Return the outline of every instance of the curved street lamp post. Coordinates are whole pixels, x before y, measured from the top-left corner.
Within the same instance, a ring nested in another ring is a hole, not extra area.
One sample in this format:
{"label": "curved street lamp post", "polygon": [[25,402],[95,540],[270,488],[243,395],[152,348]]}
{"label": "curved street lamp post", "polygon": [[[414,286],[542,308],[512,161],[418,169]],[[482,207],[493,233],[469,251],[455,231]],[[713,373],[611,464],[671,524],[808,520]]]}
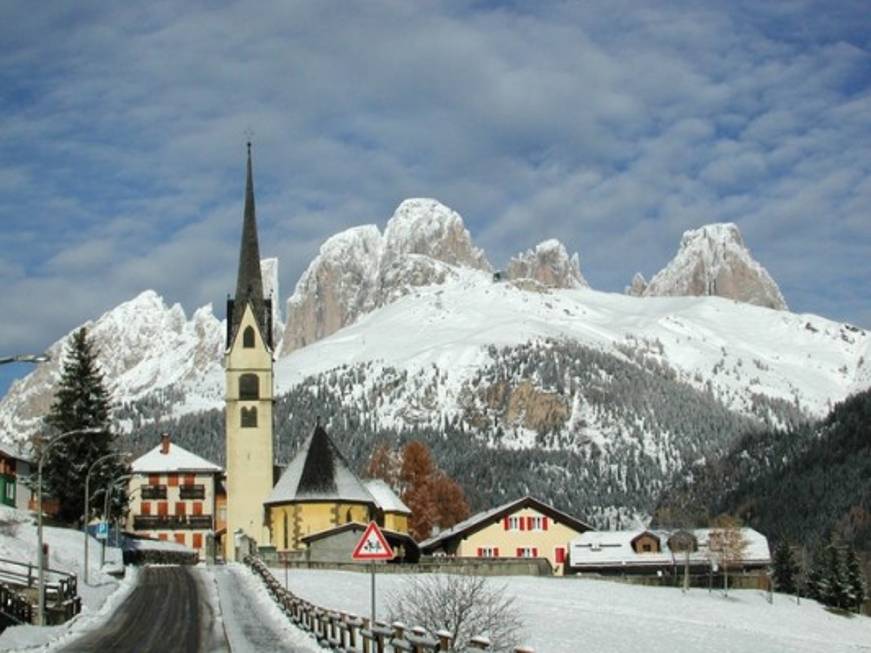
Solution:
{"label": "curved street lamp post", "polygon": [[[107,490],[104,499],[104,515],[108,523],[109,506],[113,492],[117,484],[121,481],[127,481],[134,476],[131,474],[126,474],[113,478],[107,486]],[[105,557],[108,538],[108,529],[107,532],[107,537],[102,541],[101,556],[101,566],[105,565]]]}
{"label": "curved street lamp post", "polygon": [[43,543],[43,512],[42,489],[42,476],[43,466],[46,455],[51,448],[63,440],[74,435],[100,433],[104,429],[92,428],[76,429],[64,432],[47,441],[41,449],[38,464],[37,497],[38,509],[38,549],[37,553],[38,563],[38,608],[37,619],[38,625],[45,625],[45,567]]}
{"label": "curved street lamp post", "polygon": [[105,455],[94,461],[89,468],[86,476],[85,491],[85,507],[83,524],[84,536],[84,563],[83,567],[84,571],[83,575],[85,584],[89,584],[89,558],[88,554],[89,546],[89,541],[88,528],[90,513],[90,501],[89,486],[91,474],[99,463],[114,457],[130,458],[130,454],[125,452],[114,452]]}

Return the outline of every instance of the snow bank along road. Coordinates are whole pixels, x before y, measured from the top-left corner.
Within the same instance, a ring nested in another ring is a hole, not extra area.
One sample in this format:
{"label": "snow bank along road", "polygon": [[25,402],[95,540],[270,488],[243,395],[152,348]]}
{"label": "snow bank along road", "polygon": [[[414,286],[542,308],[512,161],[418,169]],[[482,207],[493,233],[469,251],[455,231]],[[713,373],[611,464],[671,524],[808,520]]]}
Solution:
{"label": "snow bank along road", "polygon": [[[111,618],[60,649],[65,652],[162,653],[216,653],[220,652],[245,653],[257,651],[283,651],[299,653],[316,650],[314,642],[299,631],[288,634],[269,612],[246,576],[251,574],[246,570],[232,566],[225,568],[147,567],[142,570],[139,582]],[[299,642],[295,647],[287,642]]]}

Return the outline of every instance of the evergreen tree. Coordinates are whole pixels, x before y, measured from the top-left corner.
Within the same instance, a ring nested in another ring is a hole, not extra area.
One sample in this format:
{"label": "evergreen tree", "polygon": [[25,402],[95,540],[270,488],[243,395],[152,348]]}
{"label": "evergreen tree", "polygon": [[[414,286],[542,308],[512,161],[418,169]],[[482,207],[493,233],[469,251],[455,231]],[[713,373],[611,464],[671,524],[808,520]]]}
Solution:
{"label": "evergreen tree", "polygon": [[783,539],[780,543],[774,553],[773,566],[773,577],[775,588],[780,592],[788,594],[795,594],[797,585],[798,567],[792,551],[787,540]]}
{"label": "evergreen tree", "polygon": [[826,585],[826,590],[822,598],[824,603],[832,607],[842,608],[847,607],[848,601],[848,588],[846,582],[841,555],[838,547],[833,544],[827,548]]}
{"label": "evergreen tree", "polygon": [[[58,501],[58,518],[67,523],[74,523],[84,515],[85,478],[89,468],[99,458],[113,451],[115,438],[110,425],[110,400],[90,342],[83,328],[74,333],[65,356],[60,383],[50,410],[45,419],[46,438],[35,441],[35,450],[39,456],[45,443],[62,434],[85,430],[89,431],[66,436],[48,449],[43,467],[43,491]],[[98,492],[127,471],[127,464],[120,458],[110,458],[97,466],[91,476],[91,511],[97,506],[102,513],[103,497]],[[127,506],[125,484],[115,490],[111,513],[118,514]]]}
{"label": "evergreen tree", "polygon": [[848,548],[846,567],[846,582],[848,593],[848,602],[847,606],[859,612],[864,602],[866,589],[864,575],[854,550]]}
{"label": "evergreen tree", "polygon": [[805,592],[808,597],[821,602],[825,602],[825,598],[828,594],[828,581],[826,571],[826,564],[823,547],[817,547],[814,550],[808,571]]}

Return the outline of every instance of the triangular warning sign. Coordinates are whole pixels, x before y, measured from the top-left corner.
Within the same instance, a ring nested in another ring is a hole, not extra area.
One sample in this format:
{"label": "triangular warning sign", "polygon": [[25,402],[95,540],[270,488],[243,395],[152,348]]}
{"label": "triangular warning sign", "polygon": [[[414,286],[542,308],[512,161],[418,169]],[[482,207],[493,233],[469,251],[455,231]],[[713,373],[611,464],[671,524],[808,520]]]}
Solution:
{"label": "triangular warning sign", "polygon": [[352,554],[352,558],[356,560],[388,560],[393,559],[394,553],[377,524],[373,521],[368,525],[361,538],[356,545]]}

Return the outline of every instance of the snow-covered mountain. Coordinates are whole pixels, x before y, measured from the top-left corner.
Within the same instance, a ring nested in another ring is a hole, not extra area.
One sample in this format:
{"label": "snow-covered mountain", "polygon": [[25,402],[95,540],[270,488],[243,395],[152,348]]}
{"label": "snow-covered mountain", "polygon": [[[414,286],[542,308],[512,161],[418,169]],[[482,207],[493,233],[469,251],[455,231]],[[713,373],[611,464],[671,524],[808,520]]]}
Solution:
{"label": "snow-covered mountain", "polygon": [[580,270],[579,255],[576,253],[570,258],[563,244],[554,238],[539,243],[536,247],[520,253],[511,259],[506,272],[509,279],[513,280],[530,279],[539,283],[548,288],[576,288],[589,287]]}
{"label": "snow-covered mountain", "polygon": [[787,310],[787,305],[777,285],[763,266],[752,258],[736,225],[732,223],[720,223],[684,232],[676,257],[646,284],[642,275],[636,275],[627,292],[637,296],[718,296],[780,310]]}
{"label": "snow-covered mountain", "polygon": [[[474,245],[460,215],[434,200],[416,199],[402,202],[382,232],[374,224],[347,230],[326,241],[289,298],[276,367],[278,454],[285,457],[309,416],[321,414],[359,455],[377,438],[412,432],[426,435],[448,460],[459,451],[477,452],[474,465],[455,462],[454,470],[483,506],[517,491],[532,492],[583,512],[605,524],[610,516],[647,515],[653,499],[673,473],[722,449],[743,432],[765,426],[784,426],[828,412],[834,402],[871,385],[871,337],[863,330],[816,316],[769,310],[786,307],[776,285],[748,253],[734,225],[713,225],[685,234],[677,257],[648,284],[638,275],[630,295],[590,290],[581,274],[578,254],[570,257],[562,244],[551,239],[512,258],[504,275],[495,277],[485,254]],[[87,323],[130,442],[168,419],[189,448],[218,461],[222,458],[224,324],[205,306],[187,318],[179,305],[169,306],[151,290]],[[49,348],[54,359],[13,385],[0,403],[0,438],[19,441],[36,430],[50,405],[66,341],[65,337]],[[263,260],[264,292],[278,300],[277,259]],[[486,475],[519,468],[513,484]],[[282,317],[274,301],[275,333],[281,334]]]}

